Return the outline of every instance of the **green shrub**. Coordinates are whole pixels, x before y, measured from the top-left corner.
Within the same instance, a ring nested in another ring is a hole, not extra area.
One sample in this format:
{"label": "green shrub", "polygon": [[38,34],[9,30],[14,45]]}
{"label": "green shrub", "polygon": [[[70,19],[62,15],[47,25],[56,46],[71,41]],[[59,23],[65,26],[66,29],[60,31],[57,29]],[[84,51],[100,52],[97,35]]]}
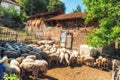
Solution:
{"label": "green shrub", "polygon": [[7,74],[4,75],[4,80],[21,80],[16,76],[18,75],[12,74],[9,75]]}

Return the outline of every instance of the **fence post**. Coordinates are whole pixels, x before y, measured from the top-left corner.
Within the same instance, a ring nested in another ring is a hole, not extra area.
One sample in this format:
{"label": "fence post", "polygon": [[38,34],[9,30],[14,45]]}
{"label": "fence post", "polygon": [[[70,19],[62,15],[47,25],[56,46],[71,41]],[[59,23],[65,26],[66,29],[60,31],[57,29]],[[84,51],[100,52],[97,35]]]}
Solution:
{"label": "fence post", "polygon": [[15,39],[17,43],[18,35],[16,32],[16,37],[15,38],[17,39]]}

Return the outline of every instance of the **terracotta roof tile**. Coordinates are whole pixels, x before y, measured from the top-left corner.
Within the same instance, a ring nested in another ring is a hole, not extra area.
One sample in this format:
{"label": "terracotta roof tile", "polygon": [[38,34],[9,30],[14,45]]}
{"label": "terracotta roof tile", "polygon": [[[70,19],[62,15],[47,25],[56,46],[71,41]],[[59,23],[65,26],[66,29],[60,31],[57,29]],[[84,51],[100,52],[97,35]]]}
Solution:
{"label": "terracotta roof tile", "polygon": [[33,15],[26,19],[28,20],[32,18],[34,18],[44,16],[52,14],[57,15],[62,14],[62,11],[59,9],[49,12],[44,12],[34,15]]}
{"label": "terracotta roof tile", "polygon": [[81,13],[76,13],[66,14],[62,14],[48,19],[48,21],[51,20],[63,20],[68,19],[79,18],[83,18],[87,16],[87,15],[88,14],[84,13],[79,12]]}

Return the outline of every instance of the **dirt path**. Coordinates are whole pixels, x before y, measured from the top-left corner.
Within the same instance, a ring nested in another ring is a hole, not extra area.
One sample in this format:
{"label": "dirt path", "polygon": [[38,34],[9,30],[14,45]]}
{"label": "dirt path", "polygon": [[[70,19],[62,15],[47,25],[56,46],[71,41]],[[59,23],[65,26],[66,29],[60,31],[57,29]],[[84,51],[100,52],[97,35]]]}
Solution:
{"label": "dirt path", "polygon": [[[81,67],[76,67],[72,68],[68,67],[61,67],[57,68],[59,67],[55,68],[49,69],[45,77],[43,78],[39,78],[36,80],[111,80],[112,73],[110,72],[112,71],[107,72],[109,71],[104,71],[99,69],[93,68],[87,66],[83,66]],[[30,76],[29,75],[29,79],[27,78],[22,79],[24,80],[34,80],[32,78],[34,77]]]}
{"label": "dirt path", "polygon": [[47,76],[43,79],[37,79],[40,80],[111,80],[111,77],[112,73],[111,72],[103,71],[99,69],[89,67],[85,66],[81,66],[83,67],[76,67],[72,68],[68,67],[60,68],[55,68],[48,70]]}

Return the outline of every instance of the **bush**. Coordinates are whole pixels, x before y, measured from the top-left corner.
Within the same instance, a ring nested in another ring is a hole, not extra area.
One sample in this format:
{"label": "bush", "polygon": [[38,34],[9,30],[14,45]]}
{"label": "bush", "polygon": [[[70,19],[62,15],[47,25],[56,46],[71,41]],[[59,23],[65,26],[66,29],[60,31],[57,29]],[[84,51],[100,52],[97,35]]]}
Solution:
{"label": "bush", "polygon": [[11,18],[15,20],[16,21],[21,23],[23,19],[21,18],[24,18],[20,15],[20,11],[19,10],[14,7],[16,6],[10,5],[8,7],[0,6],[0,16],[2,16],[6,18]]}
{"label": "bush", "polygon": [[4,80],[21,80],[16,76],[18,75],[12,74],[9,75],[7,74],[4,75]]}

